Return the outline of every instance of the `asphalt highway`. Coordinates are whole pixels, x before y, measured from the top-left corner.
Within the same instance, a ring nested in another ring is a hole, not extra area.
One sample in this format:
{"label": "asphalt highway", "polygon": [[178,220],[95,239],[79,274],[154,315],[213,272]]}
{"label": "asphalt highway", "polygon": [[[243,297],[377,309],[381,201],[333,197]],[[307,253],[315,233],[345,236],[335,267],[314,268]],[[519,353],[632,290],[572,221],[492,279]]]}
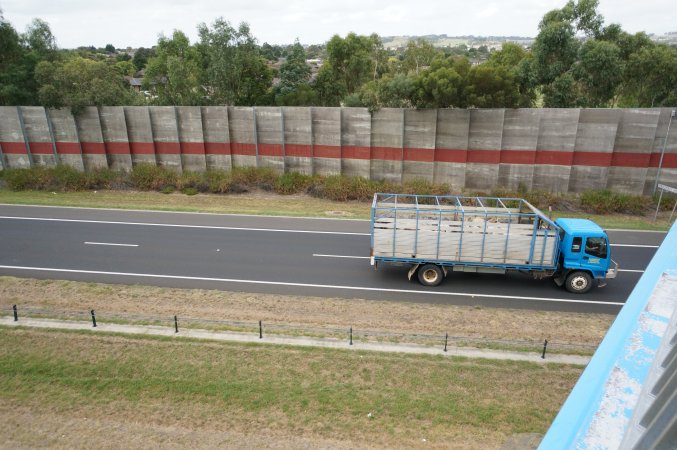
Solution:
{"label": "asphalt highway", "polygon": [[555,286],[552,280],[534,280],[522,274],[497,275],[453,273],[439,287],[427,288],[406,279],[407,268],[384,265],[375,270],[369,265],[369,222],[360,220],[289,218],[237,215],[202,214],[75,208],[0,205],[0,274],[23,277],[238,291],[418,302],[567,311],[616,313],[625,301],[664,237],[666,233],[611,230],[612,257],[619,262],[622,272],[604,288],[596,288],[584,295],[575,295]]}

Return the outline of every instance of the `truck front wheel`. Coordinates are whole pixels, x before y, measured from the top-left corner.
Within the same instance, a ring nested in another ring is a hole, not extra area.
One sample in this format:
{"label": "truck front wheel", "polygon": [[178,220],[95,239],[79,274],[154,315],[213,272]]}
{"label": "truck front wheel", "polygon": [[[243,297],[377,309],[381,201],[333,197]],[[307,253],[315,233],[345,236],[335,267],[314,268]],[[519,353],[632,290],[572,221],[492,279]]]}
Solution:
{"label": "truck front wheel", "polygon": [[442,281],[444,277],[443,271],[439,266],[432,264],[426,264],[419,268],[418,273],[418,278],[420,283],[425,286],[435,286],[439,285]]}
{"label": "truck front wheel", "polygon": [[587,292],[591,289],[592,285],[592,278],[589,273],[582,271],[574,271],[567,276],[565,284],[566,289],[570,292],[575,293],[582,294]]}

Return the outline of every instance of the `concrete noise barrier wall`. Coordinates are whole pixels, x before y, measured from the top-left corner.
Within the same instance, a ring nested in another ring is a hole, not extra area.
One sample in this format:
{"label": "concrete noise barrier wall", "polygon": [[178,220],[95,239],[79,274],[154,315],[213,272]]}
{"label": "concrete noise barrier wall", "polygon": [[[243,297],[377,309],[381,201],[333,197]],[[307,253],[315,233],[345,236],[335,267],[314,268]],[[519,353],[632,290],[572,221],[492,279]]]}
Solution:
{"label": "concrete noise barrier wall", "polygon": [[447,184],[456,192],[463,189],[489,191],[499,187],[535,189],[556,192],[580,192],[592,189],[607,189],[636,194],[651,194],[657,182],[677,186],[677,121],[673,108],[628,109],[454,109],[422,110],[385,108],[373,113],[364,108],[279,107],[140,107],[88,107],[74,117],[68,110],[47,110],[41,107],[3,106],[0,110],[0,170],[62,164],[86,171],[104,168],[127,171],[139,164],[160,165],[178,171],[230,170],[234,167],[269,167],[278,173],[297,172],[305,174],[358,176],[397,183],[418,179]]}

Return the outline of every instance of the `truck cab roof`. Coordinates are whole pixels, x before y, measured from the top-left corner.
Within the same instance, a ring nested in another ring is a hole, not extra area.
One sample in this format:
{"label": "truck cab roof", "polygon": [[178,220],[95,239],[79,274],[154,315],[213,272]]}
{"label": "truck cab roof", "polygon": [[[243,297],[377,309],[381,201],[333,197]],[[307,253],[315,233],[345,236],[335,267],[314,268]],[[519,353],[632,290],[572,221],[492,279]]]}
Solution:
{"label": "truck cab roof", "polygon": [[561,218],[555,221],[556,224],[563,229],[566,233],[571,235],[582,234],[590,236],[605,236],[606,234],[604,230],[598,225],[592,221],[587,219]]}

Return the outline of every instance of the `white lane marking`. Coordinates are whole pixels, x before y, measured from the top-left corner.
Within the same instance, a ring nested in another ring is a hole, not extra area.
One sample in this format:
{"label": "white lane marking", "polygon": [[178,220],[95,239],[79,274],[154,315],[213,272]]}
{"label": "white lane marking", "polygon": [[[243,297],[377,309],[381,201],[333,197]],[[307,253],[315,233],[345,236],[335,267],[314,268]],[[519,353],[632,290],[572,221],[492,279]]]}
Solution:
{"label": "white lane marking", "polygon": [[137,244],[131,244],[115,243],[95,242],[89,242],[88,241],[84,242],[85,245],[89,245],[110,246],[131,247],[139,247],[139,245]]}
{"label": "white lane marking", "polygon": [[642,270],[624,269],[618,269],[619,272],[624,272],[639,273],[643,273],[646,271]]}
{"label": "white lane marking", "polygon": [[470,293],[416,290],[410,289],[375,288],[371,287],[349,286],[269,281],[203,277],[167,275],[161,274],[150,274],[68,269],[0,265],[0,269],[50,272],[121,276],[126,277],[167,279],[220,282],[263,285],[333,289],[340,289],[358,291],[403,293],[421,295],[453,296],[460,297],[525,300],[532,301],[606,305],[623,306],[624,302],[612,302],[555,298],[547,298]]}
{"label": "white lane marking", "polygon": [[657,248],[660,246],[656,245],[649,245],[631,244],[611,244],[612,247],[625,247],[644,248]]}
{"label": "white lane marking", "polygon": [[291,233],[319,234],[346,235],[370,236],[370,233],[342,232],[327,231],[305,230],[277,229],[259,228],[239,227],[217,226],[195,225],[173,224],[152,223],[138,222],[106,221],[73,219],[46,218],[26,217],[0,216],[1,219],[44,221],[80,223],[109,224],[118,225],[126,225],[149,226],[159,227],[182,228],[208,229],[225,230],[254,231],[282,232]]}
{"label": "white lane marking", "polygon": [[313,256],[318,257],[338,258],[359,259],[370,259],[370,257],[364,256],[360,256],[340,255],[320,254],[313,254]]}

